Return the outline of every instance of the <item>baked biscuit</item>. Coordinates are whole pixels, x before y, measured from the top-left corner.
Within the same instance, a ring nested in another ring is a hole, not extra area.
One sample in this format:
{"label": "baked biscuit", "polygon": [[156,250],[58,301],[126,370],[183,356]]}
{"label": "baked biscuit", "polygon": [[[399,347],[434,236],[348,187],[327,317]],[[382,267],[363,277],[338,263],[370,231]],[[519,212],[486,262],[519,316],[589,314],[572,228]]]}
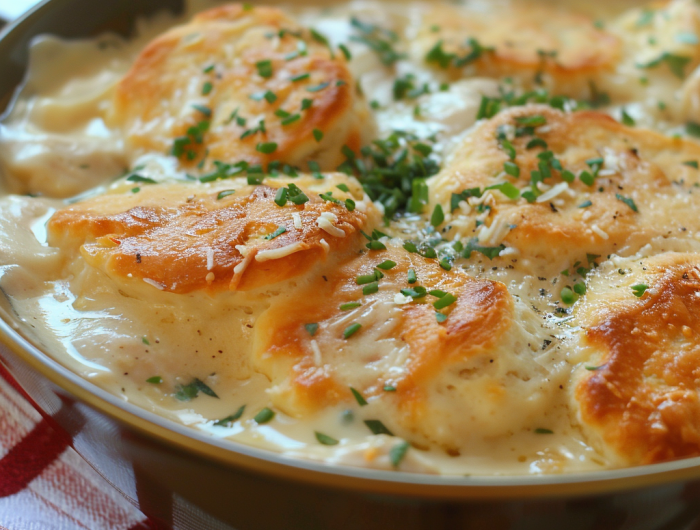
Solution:
{"label": "baked biscuit", "polygon": [[621,50],[618,38],[606,31],[595,27],[594,21],[586,16],[559,9],[557,5],[545,5],[538,3],[515,2],[502,9],[479,10],[448,5],[431,5],[424,17],[414,47],[414,59],[424,61],[440,70],[444,70],[452,80],[468,75],[515,79],[522,88],[530,89],[536,86],[544,86],[557,93],[587,99],[590,95],[590,83],[605,73],[613,70]]}
{"label": "baked biscuit", "polygon": [[117,87],[113,102],[112,124],[123,128],[132,157],[150,151],[174,153],[186,165],[202,164],[206,169],[215,161],[267,164],[273,160],[299,167],[307,161],[317,162],[323,170],[332,170],[345,159],[341,147],[358,150],[372,130],[369,114],[357,90],[342,53],[334,54],[321,35],[301,27],[277,9],[234,4],[202,12],[187,24],[173,28],[147,46]]}
{"label": "baked biscuit", "polygon": [[586,299],[576,310],[576,324],[582,327],[576,347],[578,367],[574,373],[572,403],[583,431],[590,443],[616,463],[630,465],[647,464],[680,458],[700,455],[700,402],[697,383],[700,373],[700,258],[697,254],[665,253],[650,258],[618,260],[601,268],[589,279]]}
{"label": "baked biscuit", "polygon": [[587,253],[605,257],[611,253],[634,252],[655,237],[700,229],[695,213],[700,196],[694,187],[700,180],[700,174],[695,166],[700,158],[700,146],[693,142],[668,137],[649,130],[626,127],[606,115],[591,111],[566,113],[541,104],[512,108],[481,124],[457,148],[441,172],[429,180],[431,205],[440,204],[445,212],[452,212],[441,225],[446,239],[477,237],[482,245],[491,246],[502,244],[516,249],[523,257],[543,259],[562,270],[577,259],[584,260]]}
{"label": "baked biscuit", "polygon": [[[282,294],[256,322],[253,366],[271,379],[270,395],[275,406],[294,417],[309,417],[335,405],[353,406],[352,387],[369,403],[360,409],[364,419],[378,419],[393,432],[418,444],[436,443],[454,453],[476,440],[538,427],[556,386],[547,368],[536,360],[543,329],[532,311],[511,297],[503,283],[475,279],[456,270],[447,273],[433,261],[407,252],[392,241],[387,241],[388,249],[345,260],[319,274],[309,276],[297,289]],[[414,271],[417,281],[408,284],[409,269]],[[409,298],[411,291],[401,291],[409,288],[425,294]]]}
{"label": "baked biscuit", "polygon": [[[165,292],[185,293],[200,289],[219,290],[248,290],[302,274],[330,252],[351,248],[357,244],[360,230],[376,212],[373,206],[362,201],[363,193],[357,181],[335,173],[321,180],[309,177],[293,179],[267,179],[263,185],[249,186],[244,179],[227,180],[214,186],[198,186],[187,184],[166,184],[143,186],[138,193],[108,194],[70,206],[55,213],[48,223],[49,244],[62,249],[71,258],[79,251],[87,263],[123,283],[145,282]],[[280,188],[286,188],[285,204],[280,206]],[[322,199],[319,194],[332,191],[329,201]]]}

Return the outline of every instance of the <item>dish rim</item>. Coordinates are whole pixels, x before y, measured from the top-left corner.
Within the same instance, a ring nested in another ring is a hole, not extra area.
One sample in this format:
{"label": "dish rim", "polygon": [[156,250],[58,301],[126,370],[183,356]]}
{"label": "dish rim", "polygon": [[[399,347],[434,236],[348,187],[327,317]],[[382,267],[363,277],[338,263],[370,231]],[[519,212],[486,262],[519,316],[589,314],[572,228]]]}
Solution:
{"label": "dish rim", "polygon": [[[0,354],[3,346],[41,376],[90,407],[133,430],[170,448],[211,461],[285,480],[360,492],[446,500],[484,500],[582,496],[619,492],[700,478],[700,457],[634,467],[562,474],[474,476],[453,476],[409,473],[329,464],[296,458],[230,440],[215,438],[124,401],[71,371],[36,345],[20,331],[20,327],[7,312],[0,310]],[[70,4],[74,0],[42,0],[19,18],[0,29],[0,44],[57,3]],[[0,118],[4,117],[5,111],[0,109]]]}

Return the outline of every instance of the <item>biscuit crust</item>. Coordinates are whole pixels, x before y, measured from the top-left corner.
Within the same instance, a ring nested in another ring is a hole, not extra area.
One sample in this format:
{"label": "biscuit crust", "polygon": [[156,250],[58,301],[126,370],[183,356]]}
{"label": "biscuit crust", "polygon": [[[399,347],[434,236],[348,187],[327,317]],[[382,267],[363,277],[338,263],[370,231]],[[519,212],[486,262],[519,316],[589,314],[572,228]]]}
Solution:
{"label": "biscuit crust", "polygon": [[371,118],[362,98],[357,92],[343,55],[334,53],[316,36],[275,8],[231,4],[201,13],[189,23],[169,30],[148,45],[119,84],[114,95],[111,123],[123,129],[133,158],[144,152],[174,153],[186,167],[202,163],[204,168],[211,168],[214,161],[266,164],[275,161],[300,167],[308,161],[318,162],[323,170],[333,170],[344,158],[340,149],[345,145],[356,151],[372,132]]}
{"label": "biscuit crust", "polygon": [[669,253],[643,260],[626,284],[635,283],[647,285],[647,289],[641,298],[634,297],[628,284],[617,289],[601,287],[606,278],[600,277],[590,287],[591,299],[576,313],[584,329],[581,341],[589,359],[578,370],[573,396],[583,430],[602,452],[611,456],[616,461],[631,465],[647,464],[700,455],[700,398],[697,385],[700,369],[700,262],[697,255]]}
{"label": "biscuit crust", "polygon": [[[88,264],[102,270],[120,282],[145,281],[166,292],[185,293],[201,289],[214,290],[249,290],[302,274],[329,253],[356,246],[359,230],[367,223],[368,215],[356,209],[351,212],[344,205],[322,200],[317,190],[310,191],[319,181],[308,178],[293,181],[304,188],[309,201],[301,205],[290,203],[280,206],[275,202],[276,191],[286,183],[281,179],[274,179],[270,185],[250,186],[243,184],[232,194],[219,199],[219,190],[180,184],[144,187],[140,192],[120,195],[104,195],[66,208],[55,213],[48,224],[49,242],[69,252],[78,248]],[[348,182],[361,197],[359,186],[353,179],[337,176],[338,182]],[[339,190],[329,183],[339,200],[353,195]],[[320,227],[322,217],[328,218],[332,234]],[[282,229],[283,233],[274,237],[270,235]]]}

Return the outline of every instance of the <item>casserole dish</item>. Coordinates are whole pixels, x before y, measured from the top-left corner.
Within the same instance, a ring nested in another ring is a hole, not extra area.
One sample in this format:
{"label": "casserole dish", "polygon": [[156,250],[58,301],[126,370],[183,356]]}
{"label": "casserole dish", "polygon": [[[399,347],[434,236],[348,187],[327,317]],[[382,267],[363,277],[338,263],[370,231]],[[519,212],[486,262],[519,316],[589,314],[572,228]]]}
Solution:
{"label": "casserole dish", "polygon": [[[581,528],[682,528],[692,524],[700,511],[696,481],[700,478],[700,462],[697,458],[634,468],[578,474],[516,477],[438,477],[330,467],[295,460],[238,444],[234,447],[205,437],[124,402],[80,378],[41,352],[22,333],[23,323],[15,322],[6,303],[2,322],[3,362],[41,408],[73,436],[76,450],[106,478],[150,516],[182,528],[213,526],[219,521],[235,528],[429,528],[442,527],[546,528],[574,523]],[[0,88],[3,103],[8,104],[16,87],[21,83],[27,58],[26,50],[31,38],[44,32],[70,37],[90,36],[108,29],[127,33],[135,17],[164,8],[173,10],[182,9],[178,2],[140,2],[137,13],[129,2],[96,3],[78,0],[53,0],[45,2],[4,30],[0,38],[0,67],[4,73]],[[181,521],[173,504],[182,499],[202,511],[200,522]]]}

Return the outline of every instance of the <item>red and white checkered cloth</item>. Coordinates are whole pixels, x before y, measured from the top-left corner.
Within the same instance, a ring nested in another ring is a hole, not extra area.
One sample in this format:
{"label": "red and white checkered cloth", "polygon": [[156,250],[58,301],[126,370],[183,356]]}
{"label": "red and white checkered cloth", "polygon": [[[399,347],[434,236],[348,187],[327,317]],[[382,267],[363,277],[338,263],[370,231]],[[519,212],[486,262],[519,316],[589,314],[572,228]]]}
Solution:
{"label": "red and white checkered cloth", "polygon": [[71,448],[71,437],[48,417],[44,417],[30,404],[30,399],[0,362],[0,530],[154,530],[160,527],[145,516],[99,475]]}
{"label": "red and white checkered cloth", "polygon": [[[53,418],[42,411],[21,387],[6,368],[0,356],[0,530],[236,530],[174,492],[162,491],[159,485],[155,491],[148,483],[144,483],[145,503],[162,514],[158,519],[149,518],[137,508],[141,496],[138,477],[134,474],[133,495],[129,498],[99,475],[73,447],[74,442],[79,446],[80,434],[76,432],[74,440]],[[55,416],[66,412],[60,407]]]}

